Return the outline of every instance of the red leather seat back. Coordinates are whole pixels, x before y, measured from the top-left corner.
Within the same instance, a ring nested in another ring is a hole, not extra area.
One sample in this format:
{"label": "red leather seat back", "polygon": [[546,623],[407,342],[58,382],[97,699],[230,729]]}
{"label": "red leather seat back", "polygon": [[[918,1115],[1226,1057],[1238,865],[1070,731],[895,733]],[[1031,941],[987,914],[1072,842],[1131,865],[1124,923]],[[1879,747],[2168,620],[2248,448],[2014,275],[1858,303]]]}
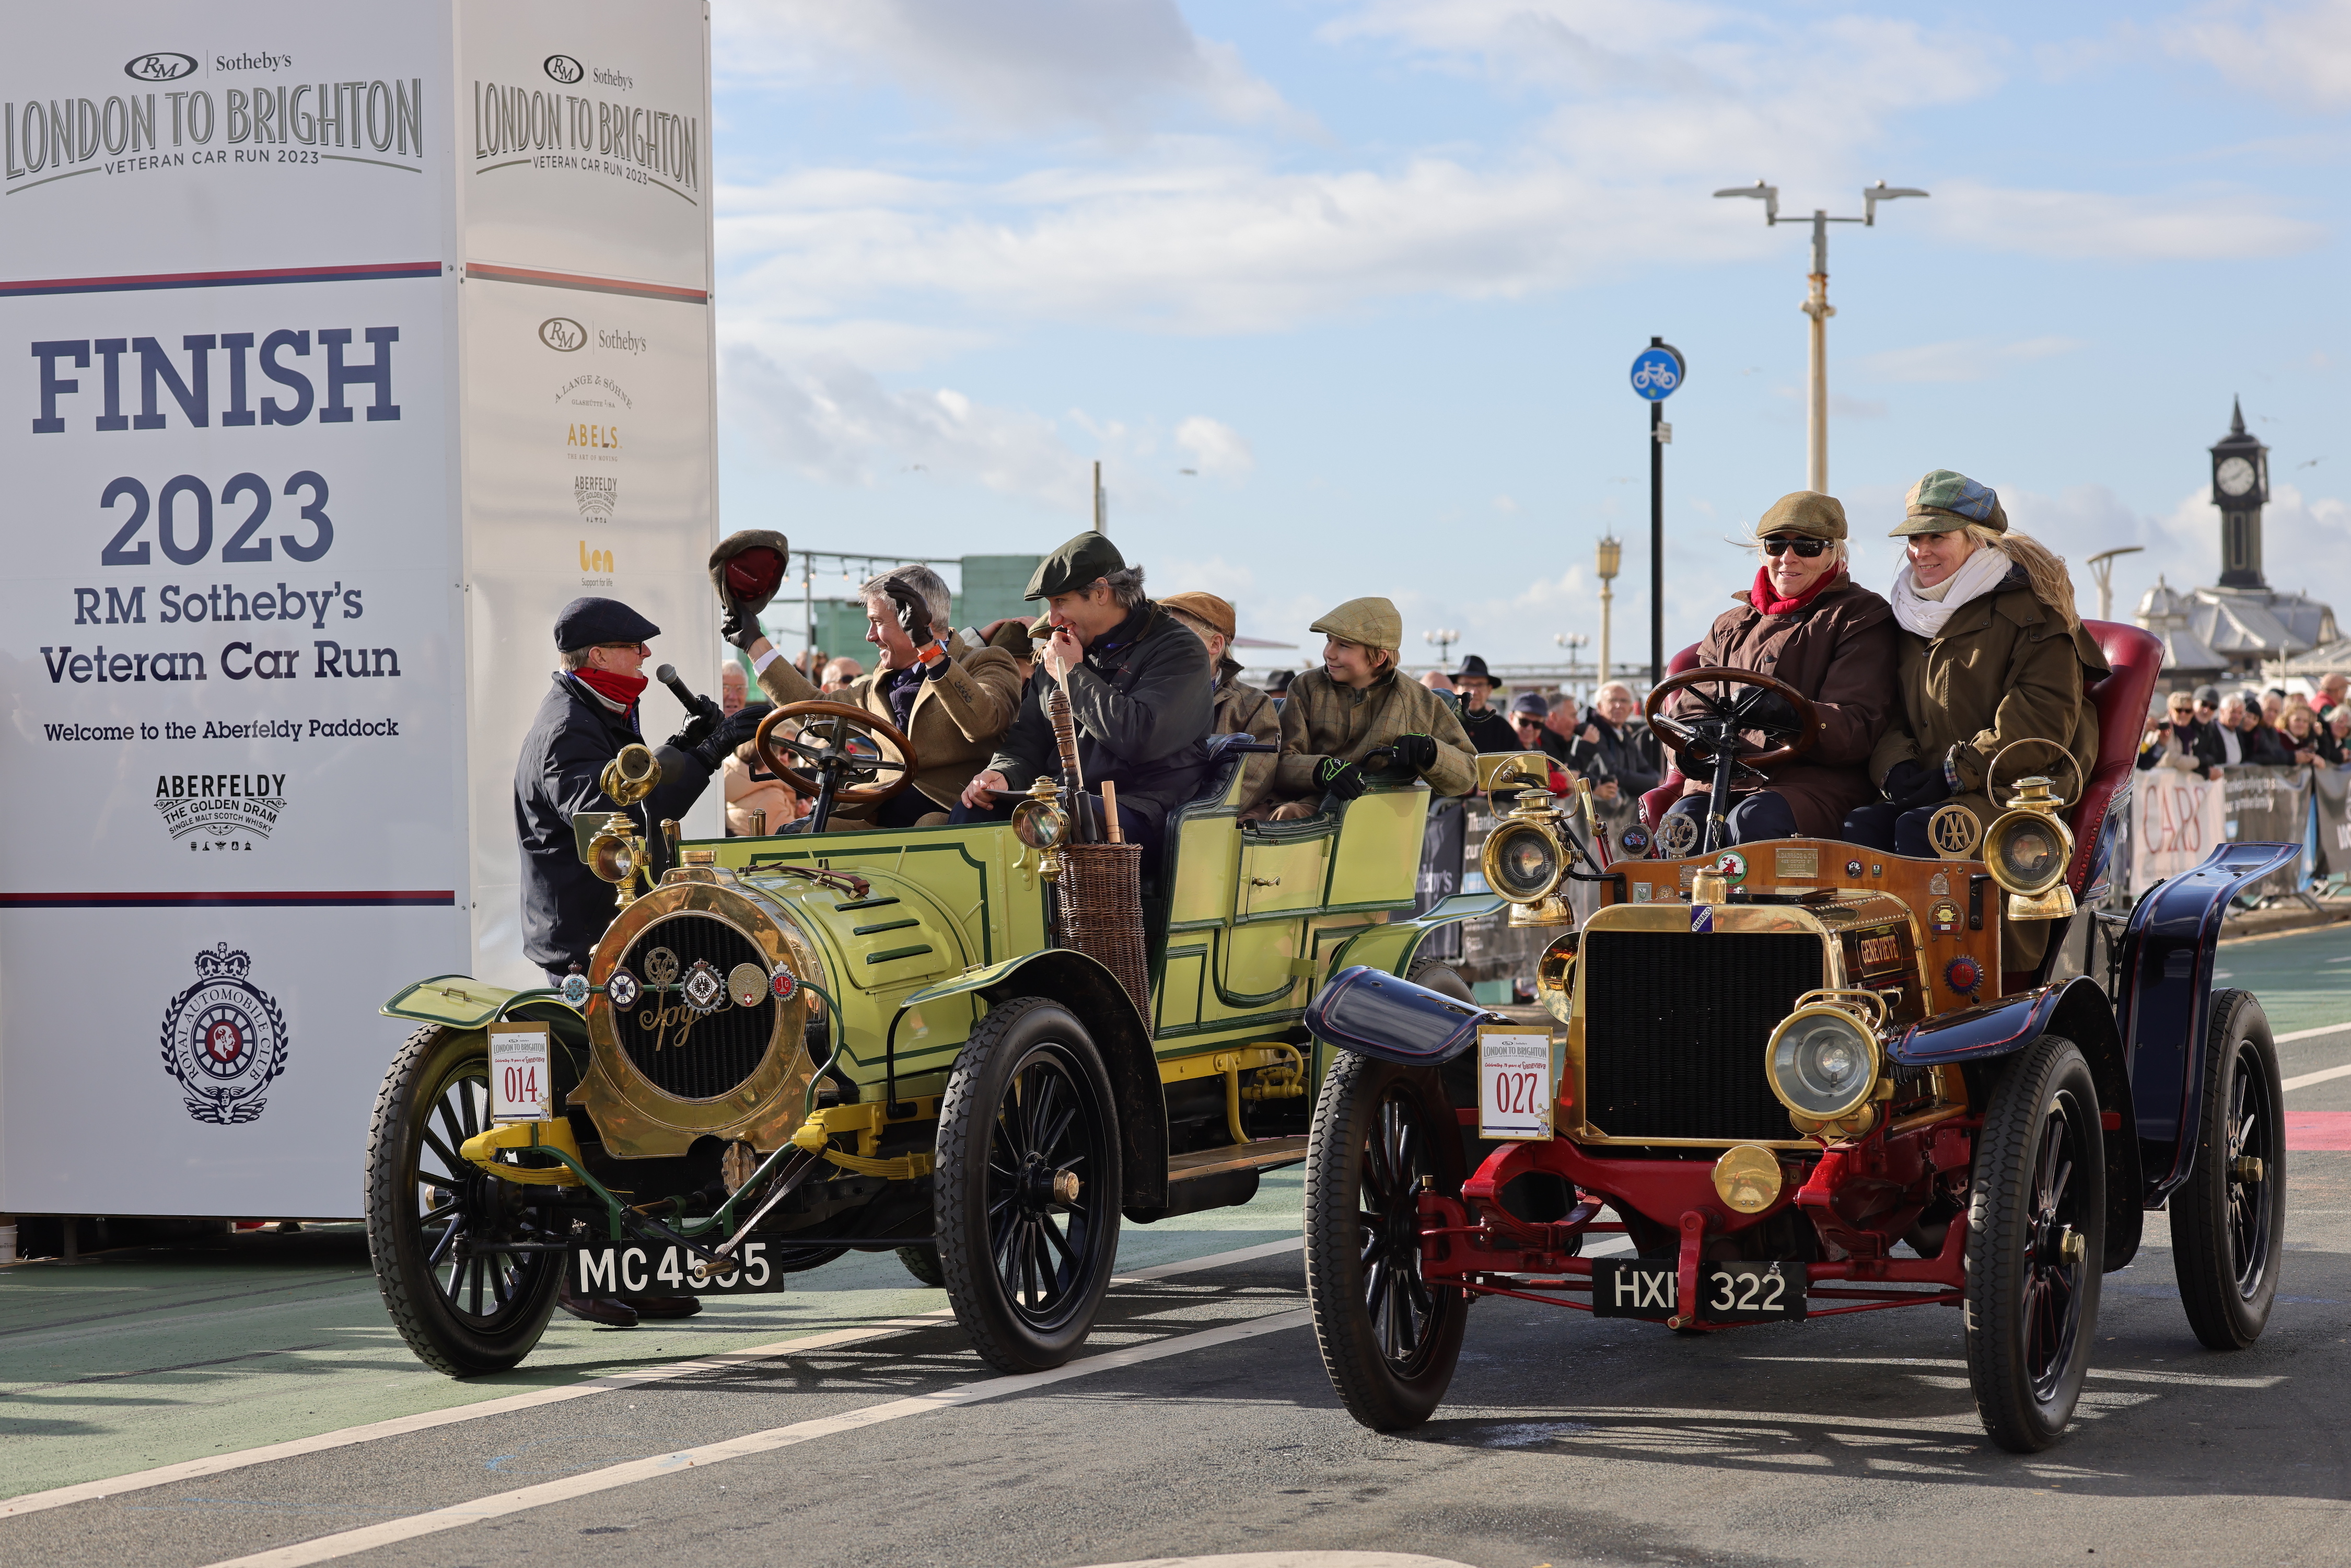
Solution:
{"label": "red leather seat back", "polygon": [[[1660,749],[1667,767],[1661,783],[1640,799],[1640,818],[1653,834],[1665,813],[1681,795],[1686,780],[1673,762],[1673,754],[1659,737]],[[1699,644],[1691,644],[1674,655],[1666,667],[1667,676],[1677,674],[1698,666]]]}
{"label": "red leather seat back", "polygon": [[[2100,733],[2098,755],[2069,818],[2076,846],[2066,880],[2076,895],[2080,894],[2114,797],[2131,779],[2163,656],[2162,642],[2147,631],[2126,623],[2085,620],[2084,623],[2106,656],[2112,673],[2091,683],[2085,690],[2097,712]],[[2068,770],[2052,760],[2052,775],[2064,789]]]}

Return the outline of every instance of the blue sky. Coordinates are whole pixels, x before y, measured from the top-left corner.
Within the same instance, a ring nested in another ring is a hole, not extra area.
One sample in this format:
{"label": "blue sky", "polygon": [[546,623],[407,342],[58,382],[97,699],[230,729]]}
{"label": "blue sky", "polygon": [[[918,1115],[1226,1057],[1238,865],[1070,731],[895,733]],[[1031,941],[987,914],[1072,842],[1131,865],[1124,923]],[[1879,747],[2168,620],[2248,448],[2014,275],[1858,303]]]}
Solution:
{"label": "blue sky", "polygon": [[2163,572],[2176,587],[2218,572],[2205,447],[2224,434],[2232,393],[2272,451],[2269,580],[2351,606],[2351,457],[2342,225],[2351,127],[2351,5],[1882,6],[1571,0],[720,0],[715,11],[724,524],[779,527],[804,548],[933,556],[1046,549],[1087,523],[1091,464],[1103,462],[1114,536],[1159,591],[1204,587],[1236,600],[1244,633],[1310,644],[1306,623],[1347,597],[1384,593],[1403,609],[1412,664],[1438,627],[1496,662],[1555,658],[1554,634],[1597,632],[1593,542],[1611,527],[1628,539],[1616,602],[1618,662],[1647,658],[1646,420],[1625,371],[1654,332],[1689,356],[1667,465],[1667,651],[1697,637],[1753,570],[1730,541],[1778,495],[1802,486],[1807,231],[1711,192],[1768,177],[1789,212],[1855,213],[1873,180],[1931,192],[1831,233],[1831,487],[1854,516],[1859,578],[1884,588],[1902,492],[1926,469],[1949,465],[1998,486],[2015,522],[2071,557],[2139,543],[2115,572],[2118,612]]}

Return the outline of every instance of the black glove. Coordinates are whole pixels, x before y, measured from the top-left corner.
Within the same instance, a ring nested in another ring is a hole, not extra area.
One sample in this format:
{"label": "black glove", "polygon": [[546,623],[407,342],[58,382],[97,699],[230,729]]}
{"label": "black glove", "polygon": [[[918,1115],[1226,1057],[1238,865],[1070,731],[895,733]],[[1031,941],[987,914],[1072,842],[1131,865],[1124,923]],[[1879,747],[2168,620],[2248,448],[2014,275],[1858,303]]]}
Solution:
{"label": "black glove", "polygon": [[1437,746],[1432,736],[1423,733],[1410,733],[1397,737],[1389,748],[1393,758],[1403,769],[1416,776],[1425,773],[1433,766],[1438,756]]}
{"label": "black glove", "polygon": [[730,594],[726,613],[721,624],[722,640],[748,653],[752,645],[764,636],[757,617],[746,614],[739,603],[733,601]]}
{"label": "black glove", "polygon": [[686,753],[695,753],[718,727],[718,722],[706,713],[696,713],[689,718],[684,727],[664,743],[668,747]]}
{"label": "black glove", "polygon": [[1364,793],[1367,784],[1363,769],[1353,763],[1333,757],[1325,757],[1317,764],[1315,780],[1328,797],[1334,797],[1341,800],[1352,800]]}
{"label": "black glove", "polygon": [[884,583],[884,591],[897,609],[897,621],[916,651],[925,648],[935,640],[928,606],[910,585],[894,577]]}
{"label": "black glove", "polygon": [[1745,706],[1745,723],[1760,728],[1771,728],[1792,733],[1797,728],[1798,719],[1792,706],[1778,693],[1758,688],[1759,693]]}
{"label": "black glove", "polygon": [[711,771],[716,771],[728,756],[754,736],[769,708],[767,705],[760,705],[756,712],[748,706],[712,722],[700,715],[667,744],[701,760]]}
{"label": "black glove", "polygon": [[1940,768],[1913,760],[1904,760],[1894,765],[1887,772],[1883,787],[1887,801],[1908,810],[1939,801],[1949,796],[1949,789]]}

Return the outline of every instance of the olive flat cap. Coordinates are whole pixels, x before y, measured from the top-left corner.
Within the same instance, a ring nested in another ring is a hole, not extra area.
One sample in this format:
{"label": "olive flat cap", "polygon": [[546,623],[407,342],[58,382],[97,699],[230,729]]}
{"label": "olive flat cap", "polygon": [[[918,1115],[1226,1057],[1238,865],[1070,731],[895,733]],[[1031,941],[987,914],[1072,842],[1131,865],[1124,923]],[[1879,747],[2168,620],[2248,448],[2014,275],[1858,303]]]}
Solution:
{"label": "olive flat cap", "polygon": [[1110,573],[1124,570],[1126,564],[1118,549],[1105,535],[1089,529],[1071,538],[1041,561],[1031,578],[1023,598],[1033,601],[1083,589]]}
{"label": "olive flat cap", "polygon": [[770,529],[746,529],[727,536],[712,553],[707,565],[722,605],[738,604],[747,616],[758,616],[781,587],[789,559],[787,536]]}
{"label": "olive flat cap", "polygon": [[553,632],[559,650],[566,652],[609,643],[642,643],[660,635],[660,628],[618,600],[583,596],[569,602],[557,616]]}
{"label": "olive flat cap", "polygon": [[1221,597],[1203,591],[1193,591],[1169,595],[1158,600],[1162,607],[1189,616],[1224,637],[1228,644],[1236,634],[1237,621],[1234,607]]}
{"label": "olive flat cap", "polygon": [[1923,476],[1906,495],[1906,518],[1889,533],[1889,537],[1949,532],[1974,524],[2001,535],[2008,531],[2008,520],[1995,490],[1954,471],[1938,468]]}
{"label": "olive flat cap", "polygon": [[1365,597],[1348,601],[1312,623],[1310,630],[1372,648],[1398,651],[1403,640],[1402,616],[1391,601],[1378,597]]}
{"label": "olive flat cap", "polygon": [[1834,541],[1847,538],[1847,519],[1841,502],[1834,497],[1810,491],[1797,491],[1783,496],[1768,508],[1756,524],[1755,536],[1761,539],[1776,534]]}

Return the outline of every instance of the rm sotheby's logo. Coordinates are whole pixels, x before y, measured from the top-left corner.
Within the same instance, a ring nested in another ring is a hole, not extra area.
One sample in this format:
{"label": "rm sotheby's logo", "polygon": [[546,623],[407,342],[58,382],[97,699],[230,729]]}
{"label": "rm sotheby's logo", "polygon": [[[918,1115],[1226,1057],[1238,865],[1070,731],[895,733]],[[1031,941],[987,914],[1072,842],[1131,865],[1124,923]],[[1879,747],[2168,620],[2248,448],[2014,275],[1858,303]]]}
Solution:
{"label": "rm sotheby's logo", "polygon": [[545,73],[552,79],[561,84],[569,85],[579,83],[585,75],[584,68],[577,59],[566,55],[558,54],[548,57],[544,63]]}
{"label": "rm sotheby's logo", "polygon": [[265,1108],[262,1093],[286,1069],[289,1040],[284,1017],[274,998],[246,979],[251,963],[246,952],[231,950],[225,941],[194,957],[201,979],[170,1001],[162,1026],[162,1054],[166,1069],[180,1083],[190,1115],[200,1122],[226,1126],[255,1121]]}
{"label": "rm sotheby's logo", "polygon": [[538,336],[545,346],[560,352],[576,351],[584,346],[587,340],[586,329],[579,323],[571,319],[558,317],[545,319],[538,328]]}
{"label": "rm sotheby's logo", "polygon": [[174,52],[154,52],[135,57],[124,65],[125,74],[134,79],[151,82],[176,80],[191,75],[198,68],[198,61],[189,55]]}

